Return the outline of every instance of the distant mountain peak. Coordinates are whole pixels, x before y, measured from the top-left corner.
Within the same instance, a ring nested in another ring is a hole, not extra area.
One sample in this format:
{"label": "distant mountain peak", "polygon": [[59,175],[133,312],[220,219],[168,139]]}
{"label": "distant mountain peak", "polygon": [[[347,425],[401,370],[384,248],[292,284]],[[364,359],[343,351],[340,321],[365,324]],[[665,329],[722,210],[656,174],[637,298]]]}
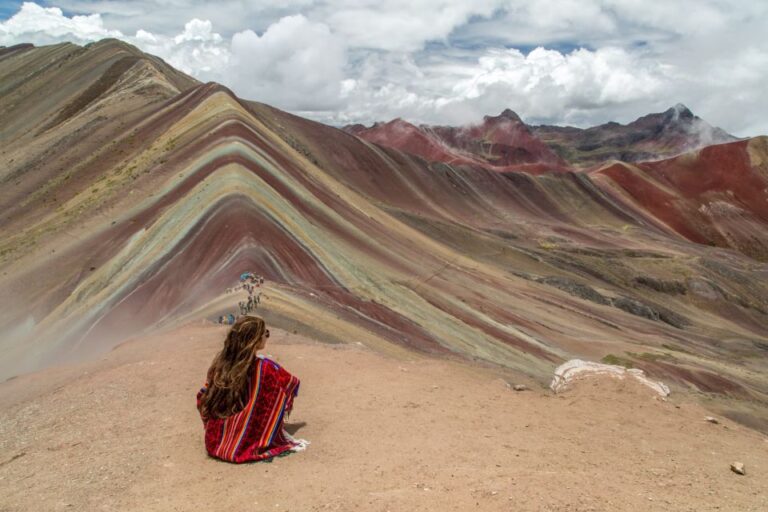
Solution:
{"label": "distant mountain peak", "polygon": [[507,108],[502,111],[498,116],[485,116],[484,118],[485,120],[500,119],[505,119],[513,121],[520,123],[523,123],[522,119],[520,118],[518,114],[511,109]]}
{"label": "distant mountain peak", "polygon": [[695,118],[694,114],[688,107],[681,103],[677,103],[677,104],[667,110],[664,114],[666,119],[673,121],[686,120],[691,120]]}
{"label": "distant mountain peak", "polygon": [[393,130],[399,131],[420,132],[420,128],[412,123],[399,117],[388,122],[379,124],[378,123],[373,127],[380,127],[378,126],[387,127]]}

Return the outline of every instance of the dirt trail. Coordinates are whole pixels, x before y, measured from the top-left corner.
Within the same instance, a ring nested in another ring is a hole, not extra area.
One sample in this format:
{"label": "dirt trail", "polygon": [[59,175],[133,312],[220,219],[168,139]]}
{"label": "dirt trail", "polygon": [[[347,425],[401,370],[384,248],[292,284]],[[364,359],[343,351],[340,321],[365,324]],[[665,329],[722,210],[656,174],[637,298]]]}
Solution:
{"label": "dirt trail", "polygon": [[[0,511],[45,510],[118,510],[122,511],[231,510],[309,511],[324,510],[418,511],[422,510],[609,511],[768,510],[768,443],[764,436],[724,419],[717,425],[703,421],[710,412],[674,396],[664,403],[639,385],[608,380],[588,381],[557,397],[544,390],[513,392],[495,371],[443,360],[395,360],[354,345],[329,345],[275,330],[266,351],[303,380],[292,419],[295,435],[312,441],[307,451],[264,463],[236,466],[208,459],[202,445],[202,426],[194,406],[194,395],[226,330],[222,326],[192,325],[166,334],[128,342],[98,361],[17,378],[0,384]],[[731,461],[744,461],[747,474],[740,477],[729,470]]]}

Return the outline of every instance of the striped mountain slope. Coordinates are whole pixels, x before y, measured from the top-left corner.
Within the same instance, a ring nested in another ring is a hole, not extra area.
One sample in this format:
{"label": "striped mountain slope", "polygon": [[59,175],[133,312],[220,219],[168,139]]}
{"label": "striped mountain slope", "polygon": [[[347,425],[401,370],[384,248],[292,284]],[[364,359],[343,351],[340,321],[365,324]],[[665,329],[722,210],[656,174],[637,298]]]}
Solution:
{"label": "striped mountain slope", "polygon": [[639,367],[681,389],[712,393],[735,413],[766,419],[762,406],[768,396],[764,354],[768,347],[768,250],[768,144],[764,137],[709,147],[668,160],[638,164],[613,162],[588,172],[527,173],[492,170],[476,166],[434,163],[236,96],[220,84],[201,84],[121,42],[105,41],[84,48],[68,45],[24,49],[0,55],[0,107],[5,145],[0,151],[0,288],[1,378],[104,352],[129,337],[232,310],[238,299],[223,292],[247,269],[268,279],[260,312],[273,324],[331,342],[359,342],[401,358],[415,351],[447,357],[468,358],[508,367],[547,381],[554,366],[573,357],[598,360],[607,356]]}

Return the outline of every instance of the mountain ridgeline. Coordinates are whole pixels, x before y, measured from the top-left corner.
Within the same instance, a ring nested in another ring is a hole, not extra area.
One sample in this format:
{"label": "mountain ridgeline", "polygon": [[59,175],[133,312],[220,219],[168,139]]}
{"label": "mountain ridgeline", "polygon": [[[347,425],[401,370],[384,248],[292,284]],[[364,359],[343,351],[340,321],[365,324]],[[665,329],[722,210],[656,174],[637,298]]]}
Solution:
{"label": "mountain ridgeline", "polygon": [[370,128],[360,124],[345,126],[345,130],[366,140],[414,154],[431,161],[482,166],[498,170],[516,170],[541,173],[576,169],[599,165],[615,160],[635,162],[672,157],[684,152],[715,144],[731,142],[739,139],[695,116],[685,105],[679,104],[662,113],[646,115],[627,125],[612,122],[586,129],[556,126],[529,126],[512,110],[507,109],[497,116],[486,116],[481,123],[457,127],[421,125],[417,126],[398,118],[387,123],[375,123]]}
{"label": "mountain ridgeline", "polygon": [[724,414],[764,429],[768,424],[768,289],[768,138],[735,140],[679,107],[623,126],[612,124],[591,128],[528,127],[510,110],[472,127],[416,127],[400,120],[368,128],[335,129],[237,96],[220,84],[199,82],[123,42],[107,40],[88,45],[22,46],[0,49],[0,263],[0,323],[0,378],[102,353],[130,337],[233,311],[238,299],[224,291],[246,270],[267,278],[260,313],[274,325],[329,342],[359,342],[386,353],[419,353],[481,361],[521,371],[545,383],[556,365],[570,358],[604,359],[638,367],[680,391],[706,394]]}

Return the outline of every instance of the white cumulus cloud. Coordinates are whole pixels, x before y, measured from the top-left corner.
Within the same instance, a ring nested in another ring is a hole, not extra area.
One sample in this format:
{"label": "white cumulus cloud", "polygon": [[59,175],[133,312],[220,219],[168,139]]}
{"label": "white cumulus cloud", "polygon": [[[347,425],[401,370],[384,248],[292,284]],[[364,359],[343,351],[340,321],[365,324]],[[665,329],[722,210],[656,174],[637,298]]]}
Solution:
{"label": "white cumulus cloud", "polygon": [[763,94],[768,77],[768,1],[759,0],[477,0],[473,2],[451,0],[289,0],[282,2],[227,0],[212,2],[201,0],[47,0],[58,7],[44,7],[28,1],[9,19],[0,21],[0,45],[28,42],[43,44],[64,41],[83,43],[111,36],[123,39],[200,79],[219,81],[241,95],[329,123],[369,122],[400,117],[427,123],[458,123],[475,121],[510,107],[530,122],[587,125],[613,120],[624,122],[681,102],[708,121],[740,136],[768,133],[768,95]]}
{"label": "white cumulus cloud", "polygon": [[97,14],[67,17],[63,15],[62,10],[55,7],[45,8],[31,2],[24,2],[18,13],[0,24],[0,44],[7,46],[21,42],[26,42],[42,45],[60,42],[64,40],[75,42],[88,42],[104,38],[122,36],[119,30],[110,30],[105,27],[101,16]]}
{"label": "white cumulus cloud", "polygon": [[144,51],[160,56],[173,66],[204,81],[216,80],[230,87],[245,98],[266,102],[288,110],[315,112],[341,108],[343,100],[355,83],[344,75],[347,57],[345,44],[325,24],[311,21],[302,15],[286,16],[275,21],[260,35],[249,29],[237,32],[228,39],[216,32],[211,21],[194,18],[186,23],[182,31],[175,34],[162,34],[140,29],[133,36],[105,28],[100,14],[67,17],[59,8],[45,8],[28,2],[12,17],[0,24],[0,44],[9,45],[21,42],[31,42],[39,45],[65,41],[85,43],[108,37],[114,37],[136,45]]}
{"label": "white cumulus cloud", "polygon": [[[664,70],[658,66],[648,64],[618,48],[605,48],[594,51],[579,49],[564,53],[539,47],[525,54],[515,49],[489,49],[474,61],[461,64],[451,62],[428,66],[419,66],[409,59],[377,59],[364,69],[349,101],[348,110],[363,118],[374,118],[382,112],[387,112],[389,117],[402,117],[418,122],[466,123],[478,120],[484,114],[494,114],[509,106],[528,120],[569,122],[580,124],[588,120],[594,111],[613,105],[626,105],[641,101],[649,95],[664,90]],[[354,121],[340,112],[338,123]],[[388,80],[380,75],[384,73],[398,80]]]}
{"label": "white cumulus cloud", "polygon": [[155,34],[139,29],[134,37],[123,37],[121,38],[136,45],[146,52],[157,55],[163,58],[170,64],[180,70],[204,80],[220,80],[224,77],[223,72],[229,64],[230,56],[228,45],[220,34],[213,31],[212,23],[207,20],[193,19],[186,23],[182,32],[172,36],[168,35]]}
{"label": "white cumulus cloud", "polygon": [[235,33],[231,42],[232,66],[225,72],[232,87],[251,98],[280,105],[289,105],[296,110],[326,110],[340,108],[344,88],[344,68],[347,58],[345,45],[326,25],[310,21],[302,15],[283,17],[271,26],[260,36],[251,30]]}

